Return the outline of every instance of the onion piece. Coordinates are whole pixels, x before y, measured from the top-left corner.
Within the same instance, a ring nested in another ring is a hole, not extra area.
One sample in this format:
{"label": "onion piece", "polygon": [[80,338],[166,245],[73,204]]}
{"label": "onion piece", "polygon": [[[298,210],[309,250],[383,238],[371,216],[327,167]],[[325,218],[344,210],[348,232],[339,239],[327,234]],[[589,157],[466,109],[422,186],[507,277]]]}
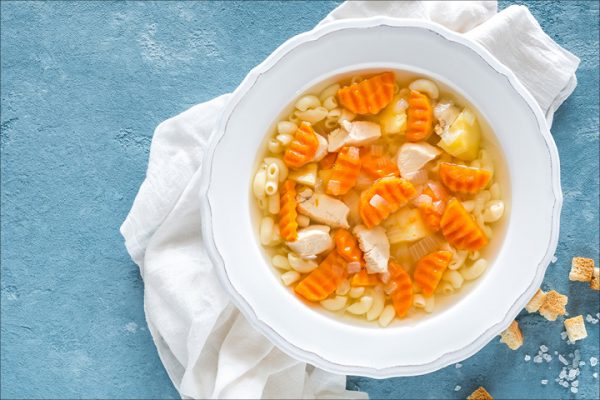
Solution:
{"label": "onion piece", "polygon": [[370,199],[369,204],[372,206],[377,209],[383,209],[387,208],[388,204],[388,202],[383,197],[378,194],[376,194]]}
{"label": "onion piece", "polygon": [[418,207],[422,205],[432,205],[433,201],[431,197],[428,195],[422,194],[418,196],[411,202],[417,207]]}
{"label": "onion piece", "polygon": [[416,184],[422,184],[428,181],[428,171],[425,169],[421,169],[416,172],[412,174],[403,177],[406,179],[410,181],[411,183]]}

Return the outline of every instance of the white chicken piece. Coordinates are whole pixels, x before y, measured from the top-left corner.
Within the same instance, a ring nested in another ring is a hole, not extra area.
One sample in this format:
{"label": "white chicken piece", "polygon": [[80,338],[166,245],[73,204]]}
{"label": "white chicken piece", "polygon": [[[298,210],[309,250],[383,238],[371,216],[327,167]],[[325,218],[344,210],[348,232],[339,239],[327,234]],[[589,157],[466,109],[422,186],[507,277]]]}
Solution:
{"label": "white chicken piece", "polygon": [[368,273],[385,273],[388,269],[388,263],[390,255],[390,246],[384,227],[378,226],[368,230],[364,225],[359,225],[354,228],[353,232],[358,240],[360,249],[363,251],[367,269]]}
{"label": "white chicken piece", "polygon": [[461,110],[457,107],[450,101],[444,99],[437,103],[433,111],[434,116],[438,122],[435,127],[435,132],[439,135],[456,120]]}
{"label": "white chicken piece", "polygon": [[316,134],[319,144],[316,152],[314,156],[312,161],[317,162],[321,160],[327,155],[328,151],[328,142],[326,138],[318,134]]}
{"label": "white chicken piece", "polygon": [[333,240],[329,233],[331,228],[329,226],[321,225],[312,225],[298,231],[297,238],[294,242],[286,242],[287,246],[294,252],[303,258],[310,258],[333,248]]}
{"label": "white chicken piece", "polygon": [[314,193],[312,196],[308,197],[297,196],[298,205],[297,208],[298,212],[311,218],[311,220],[328,225],[334,228],[348,228],[349,226],[347,219],[350,209],[342,201],[321,193]]}
{"label": "white chicken piece", "polygon": [[433,160],[441,154],[441,150],[425,142],[419,143],[406,143],[402,145],[397,154],[397,165],[402,177],[410,180],[413,176],[421,170],[428,162]]}
{"label": "white chicken piece", "polygon": [[329,142],[328,147],[329,152],[335,152],[345,145],[350,145],[363,146],[371,143],[381,137],[381,128],[379,124],[367,121],[356,121],[352,122],[344,120],[345,121],[341,121],[341,127],[331,132],[328,137]]}

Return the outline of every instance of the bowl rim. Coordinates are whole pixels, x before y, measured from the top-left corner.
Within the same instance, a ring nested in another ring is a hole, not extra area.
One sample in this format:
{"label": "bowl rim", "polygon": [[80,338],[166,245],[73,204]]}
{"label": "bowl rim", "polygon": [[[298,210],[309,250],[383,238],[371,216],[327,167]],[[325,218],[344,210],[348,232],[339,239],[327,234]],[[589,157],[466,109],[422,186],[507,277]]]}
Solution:
{"label": "bowl rim", "polygon": [[[494,57],[489,51],[480,44],[462,35],[433,22],[417,19],[402,19],[379,16],[375,17],[344,19],[317,26],[311,30],[297,35],[287,40],[274,51],[262,62],[252,69],[233,92],[224,108],[211,136],[201,172],[200,195],[202,233],[208,255],[215,267],[220,283],[225,287],[233,302],[252,326],[264,335],[278,348],[294,358],[334,373],[360,375],[379,379],[400,376],[413,376],[432,372],[467,358],[475,354],[510,324],[541,285],[547,268],[557,248],[560,225],[560,217],[563,201],[560,178],[560,164],[558,151],[541,108],[530,93],[511,70]],[[512,305],[501,321],[490,326],[477,339],[460,349],[444,353],[435,360],[419,365],[396,366],[377,368],[339,364],[328,360],[313,352],[301,348],[289,342],[270,326],[259,318],[251,305],[235,289],[228,277],[223,259],[218,250],[213,236],[212,213],[209,198],[210,178],[212,170],[214,153],[225,132],[225,128],[232,111],[257,80],[289,52],[301,44],[316,40],[337,30],[371,28],[381,26],[396,28],[421,28],[434,33],[449,41],[463,45],[475,53],[496,72],[503,77],[528,106],[534,115],[541,135],[547,146],[550,160],[552,188],[554,199],[549,244],[543,257],[537,266],[535,277],[527,289]]]}

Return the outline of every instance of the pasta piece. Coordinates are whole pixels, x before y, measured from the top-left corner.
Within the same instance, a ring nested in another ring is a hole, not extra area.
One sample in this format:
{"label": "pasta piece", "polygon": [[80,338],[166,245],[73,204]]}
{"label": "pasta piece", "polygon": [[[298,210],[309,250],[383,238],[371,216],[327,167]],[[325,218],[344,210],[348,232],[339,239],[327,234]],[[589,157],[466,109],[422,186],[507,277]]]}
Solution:
{"label": "pasta piece", "polygon": [[281,279],[286,286],[289,286],[295,282],[300,278],[300,274],[295,271],[287,271],[281,275]]}
{"label": "pasta piece", "polygon": [[350,283],[352,287],[360,287],[373,286],[378,285],[379,281],[378,277],[374,274],[368,274],[368,271],[366,269],[362,269],[351,278]]}
{"label": "pasta piece", "polygon": [[410,199],[416,195],[416,191],[413,185],[407,180],[397,177],[384,177],[375,181],[371,187],[361,193],[359,204],[359,214],[364,224],[369,228],[371,228],[379,224],[392,213],[396,212],[399,208],[407,203]]}
{"label": "pasta piece", "polygon": [[[280,135],[293,135],[298,128],[298,127],[294,122],[286,121],[280,121],[277,125],[277,130]],[[287,143],[281,143],[285,145],[289,144],[289,142]]]}
{"label": "pasta piece", "polygon": [[444,272],[452,259],[453,254],[449,251],[437,251],[425,256],[418,261],[413,276],[416,283],[421,287],[423,294],[427,297],[432,296],[440,281]]}
{"label": "pasta piece", "polygon": [[332,169],[335,163],[337,157],[337,153],[328,153],[323,159],[319,161],[319,168],[322,172],[322,170],[327,170]]}
{"label": "pasta piece", "polygon": [[365,292],[365,287],[351,287],[348,294],[351,298],[358,298],[362,296]]}
{"label": "pasta piece", "polygon": [[433,130],[433,112],[429,98],[425,95],[412,89],[408,101],[409,106],[407,112],[407,127],[405,136],[408,141],[416,142],[426,140],[431,134]]}
{"label": "pasta piece", "polygon": [[303,121],[308,122],[312,124],[315,124],[320,121],[326,118],[329,112],[325,107],[318,107],[316,108],[312,108],[305,111],[296,111],[295,114]]}
{"label": "pasta piece", "polygon": [[344,195],[351,189],[354,187],[361,168],[361,162],[359,150],[357,147],[343,147],[339,152],[332,170],[331,176],[327,183],[326,190],[326,194],[337,195]]}
{"label": "pasta piece", "polygon": [[337,92],[340,88],[340,86],[337,82],[327,87],[320,93],[319,97],[320,101],[324,102],[325,100],[326,99],[332,96],[335,96]]}
{"label": "pasta piece", "polygon": [[458,289],[462,286],[464,282],[464,278],[462,274],[457,271],[448,269],[444,273],[442,277],[443,280],[446,281],[451,284],[454,289]]}
{"label": "pasta piece", "polygon": [[272,214],[276,215],[279,213],[280,209],[280,197],[276,192],[276,194],[269,196],[267,202],[268,212]]}
{"label": "pasta piece", "polygon": [[394,318],[395,310],[393,306],[391,305],[386,305],[383,310],[380,316],[379,317],[378,322],[381,327],[387,327],[391,322]]}
{"label": "pasta piece", "polygon": [[457,164],[442,162],[439,166],[439,175],[442,182],[447,188],[454,192],[474,194],[480,191],[487,185],[493,175],[487,170],[469,167]]}
{"label": "pasta piece", "polygon": [[288,258],[282,255],[276,255],[272,258],[272,262],[273,266],[279,269],[286,270],[290,270],[290,265],[288,261]]}
{"label": "pasta piece", "polygon": [[338,253],[345,261],[350,262],[358,262],[362,265],[364,263],[363,258],[363,252],[361,251],[356,238],[352,233],[345,229],[338,229],[334,234],[333,239]]}
{"label": "pasta piece", "polygon": [[347,297],[339,295],[332,299],[326,299],[320,302],[321,306],[327,310],[332,311],[338,311],[342,309],[346,306],[347,301]]}
{"label": "pasta piece", "polygon": [[281,237],[286,241],[290,242],[296,240],[298,227],[296,205],[297,207],[295,182],[291,180],[286,180],[282,186],[280,192],[279,228]]}
{"label": "pasta piece", "polygon": [[346,264],[342,257],[337,254],[337,252],[333,251],[319,264],[320,265],[302,280],[298,284],[295,288],[295,292],[307,300],[315,302],[323,300],[333,293],[346,277],[347,273]]}
{"label": "pasta piece", "polygon": [[441,229],[444,236],[452,246],[459,250],[465,250],[476,251],[487,244],[488,239],[477,223],[465,209],[460,202],[456,198],[452,198],[448,203],[440,223]]}
{"label": "pasta piece", "polygon": [[373,304],[373,297],[364,295],[359,300],[345,309],[350,313],[356,315],[362,315],[368,312],[371,308]]}
{"label": "pasta piece", "polygon": [[269,217],[264,217],[261,222],[259,229],[259,235],[262,246],[268,246],[272,245],[273,240],[274,222],[273,218]]}
{"label": "pasta piece", "polygon": [[388,265],[388,269],[390,273],[390,280],[396,283],[396,288],[390,295],[392,300],[393,306],[396,312],[396,316],[399,318],[403,318],[408,312],[413,302],[413,285],[409,274],[399,265],[392,261],[390,261]]}
{"label": "pasta piece", "polygon": [[295,133],[294,138],[287,148],[284,154],[284,161],[286,165],[292,168],[298,168],[312,161],[316,153],[319,146],[319,141],[312,127],[309,123],[303,122]]}
{"label": "pasta piece", "polygon": [[409,84],[409,89],[411,90],[418,91],[427,95],[432,99],[437,99],[439,96],[439,92],[438,88],[436,84],[430,80],[426,79],[417,79]]}
{"label": "pasta piece", "polygon": [[257,199],[264,199],[266,196],[265,192],[265,188],[267,177],[266,169],[264,168],[259,169],[254,178],[253,183],[253,193]]}
{"label": "pasta piece", "polygon": [[380,316],[384,309],[385,305],[385,296],[380,286],[378,286],[371,290],[370,292],[373,299],[373,304],[369,311],[367,312],[366,317],[368,321],[372,321],[376,319]]}
{"label": "pasta piece", "polygon": [[297,101],[295,106],[298,110],[303,111],[321,106],[321,103],[318,97],[313,95],[306,95],[302,97]]}
{"label": "pasta piece", "polygon": [[395,78],[393,72],[386,72],[362,81],[344,87],[338,90],[337,95],[340,104],[352,112],[358,114],[376,114],[388,105],[392,100],[394,93]]}
{"label": "pasta piece", "polygon": [[476,261],[469,267],[465,267],[459,271],[462,276],[465,280],[473,280],[477,278],[484,272],[488,265],[487,260],[481,258]]}
{"label": "pasta piece", "polygon": [[385,155],[381,154],[377,154],[377,151],[370,150],[365,152],[361,156],[361,160],[362,170],[373,179],[381,178],[387,176],[400,176],[400,173],[395,162]]}

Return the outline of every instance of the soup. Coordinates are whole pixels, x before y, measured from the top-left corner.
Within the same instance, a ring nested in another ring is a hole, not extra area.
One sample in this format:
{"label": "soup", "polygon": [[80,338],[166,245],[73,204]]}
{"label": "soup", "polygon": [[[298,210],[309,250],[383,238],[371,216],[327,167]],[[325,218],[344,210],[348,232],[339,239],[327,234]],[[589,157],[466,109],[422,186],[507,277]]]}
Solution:
{"label": "soup", "polygon": [[478,279],[489,265],[489,241],[500,228],[505,206],[502,180],[497,178],[497,158],[493,144],[483,138],[478,112],[430,79],[420,78],[408,81],[400,74],[388,71],[339,81],[317,91],[304,94],[295,102],[293,112],[277,123],[274,134],[269,138],[252,183],[252,189],[260,215],[258,230],[259,238],[282,282],[304,301],[330,311],[376,322],[383,327],[417,313],[430,313],[436,311],[436,299],[456,296],[466,283]]}

